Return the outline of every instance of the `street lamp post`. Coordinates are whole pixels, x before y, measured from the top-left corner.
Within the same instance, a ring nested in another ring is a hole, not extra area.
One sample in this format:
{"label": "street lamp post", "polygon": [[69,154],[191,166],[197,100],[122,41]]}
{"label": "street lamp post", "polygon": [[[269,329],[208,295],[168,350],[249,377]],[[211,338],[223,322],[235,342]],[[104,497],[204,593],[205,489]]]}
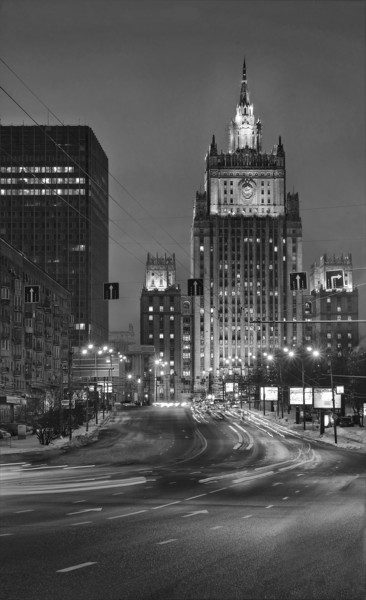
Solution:
{"label": "street lamp post", "polygon": [[329,364],[330,372],[330,377],[332,394],[332,398],[333,418],[334,437],[334,441],[336,445],[337,443],[337,426],[336,422],[335,405],[335,398],[334,389],[333,378],[332,363],[330,357],[328,363]]}
{"label": "street lamp post", "polygon": [[[303,429],[306,430],[305,407],[305,377],[304,360],[304,356],[306,355],[302,354],[296,355],[294,351],[289,351],[288,354],[291,357],[297,357],[299,358],[301,362],[302,384],[303,409]],[[313,357],[319,356],[319,351],[315,350],[314,351],[311,347],[307,347],[306,349]]]}

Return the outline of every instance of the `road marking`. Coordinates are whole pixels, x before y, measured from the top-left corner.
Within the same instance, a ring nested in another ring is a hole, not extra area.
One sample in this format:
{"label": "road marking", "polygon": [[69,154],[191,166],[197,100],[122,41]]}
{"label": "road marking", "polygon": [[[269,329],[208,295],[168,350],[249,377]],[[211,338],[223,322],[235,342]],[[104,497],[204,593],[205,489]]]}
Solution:
{"label": "road marking", "polygon": [[182,515],[182,518],[191,517],[200,514],[208,514],[208,510],[204,509],[205,510],[195,511],[191,513],[185,514],[187,515]]}
{"label": "road marking", "polygon": [[130,513],[120,515],[109,517],[106,518],[109,520],[126,517],[131,516],[142,513],[146,512],[146,510],[140,510],[142,511],[137,511]]}
{"label": "road marking", "polygon": [[293,493],[300,493],[300,490],[297,490]]}
{"label": "road marking", "polygon": [[68,517],[69,516],[83,513],[90,512],[97,512],[102,511],[102,509],[101,507],[99,508],[84,509],[76,512],[66,513]]}
{"label": "road marking", "polygon": [[172,505],[182,502],[180,500],[179,501],[175,501],[170,503],[155,507],[152,507],[152,510],[154,510],[166,507]]}
{"label": "road marking", "polygon": [[203,494],[202,494],[192,497],[186,498],[187,501],[190,500],[205,496],[206,495],[208,494],[205,493]]}
{"label": "road marking", "polygon": [[73,467],[65,466],[64,469],[67,470],[72,470],[86,468],[92,468],[96,466],[94,465],[83,465],[81,466],[71,466]]}
{"label": "road marking", "polygon": [[284,485],[283,484],[282,482],[275,482],[277,483],[273,483],[272,486]]}
{"label": "road marking", "polygon": [[210,491],[209,494],[217,493],[218,492],[228,489],[228,487],[223,487],[225,488],[221,488],[217,490]]}
{"label": "road marking", "polygon": [[288,499],[287,495],[286,497],[283,497],[283,500],[287,500]]}
{"label": "road marking", "polygon": [[163,541],[157,543],[157,545],[162,545],[170,543],[177,541],[177,539],[171,539]]}
{"label": "road marking", "polygon": [[0,537],[2,537],[14,535],[13,533],[2,533],[1,535],[0,533]]}
{"label": "road marking", "polygon": [[82,503],[86,502],[86,500],[76,500],[78,501],[74,501],[73,504]]}
{"label": "road marking", "polygon": [[111,494],[114,496],[121,495],[125,494],[123,493],[125,492],[118,492],[116,493]]}
{"label": "road marking", "polygon": [[298,475],[297,473],[297,477],[300,477],[305,475],[303,473],[299,473]]}
{"label": "road marking", "polygon": [[222,526],[215,526],[213,527],[209,528],[213,530],[214,530],[224,527]]}
{"label": "road marking", "polygon": [[271,508],[275,505],[269,505],[264,508],[268,509]]}
{"label": "road marking", "polygon": [[58,570],[55,572],[63,573],[71,571],[82,568],[93,565],[93,564],[97,564],[97,562],[85,562],[87,563],[82,563],[74,566],[59,570]]}
{"label": "road marking", "polygon": [[241,518],[246,519],[252,517],[252,515],[247,515]]}
{"label": "road marking", "polygon": [[26,510],[16,511],[15,510],[15,514],[20,514],[25,513],[32,512],[35,510],[33,509],[24,509]]}
{"label": "road marking", "polygon": [[91,521],[86,521],[82,522],[79,522],[70,524],[70,526],[74,526],[88,524],[93,522]]}

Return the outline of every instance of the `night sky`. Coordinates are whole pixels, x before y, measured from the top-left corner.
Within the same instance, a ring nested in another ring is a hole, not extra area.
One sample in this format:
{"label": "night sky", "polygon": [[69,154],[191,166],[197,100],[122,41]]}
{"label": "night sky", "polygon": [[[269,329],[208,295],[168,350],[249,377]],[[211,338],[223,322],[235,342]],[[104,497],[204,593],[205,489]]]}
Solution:
{"label": "night sky", "polygon": [[[130,322],[139,332],[139,301],[144,279],[147,253],[176,254],[178,282],[186,294],[190,260],[190,231],[194,198],[204,181],[204,158],[213,133],[220,149],[227,150],[227,128],[239,99],[243,58],[246,58],[248,83],[256,117],[263,122],[263,148],[269,152],[281,134],[287,160],[287,190],[299,192],[303,229],[304,271],[324,253],[353,255],[354,283],[359,285],[360,318],[366,319],[365,164],[365,3],[360,1],[288,1],[132,0],[0,0],[0,56],[5,63],[0,63],[1,86],[21,105],[21,109],[1,91],[0,106],[2,124],[53,124],[90,125],[110,160],[110,271],[105,281],[120,281],[120,300],[110,302],[110,330],[127,330]],[[39,97],[34,97],[17,76]],[[366,341],[363,325],[363,346]]]}

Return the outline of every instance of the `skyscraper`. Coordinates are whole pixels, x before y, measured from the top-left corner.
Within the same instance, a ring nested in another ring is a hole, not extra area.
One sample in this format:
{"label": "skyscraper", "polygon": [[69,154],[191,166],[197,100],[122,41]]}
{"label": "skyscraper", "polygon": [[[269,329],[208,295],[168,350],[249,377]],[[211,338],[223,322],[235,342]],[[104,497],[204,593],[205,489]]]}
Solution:
{"label": "skyscraper", "polygon": [[108,159],[92,130],[86,126],[0,126],[0,234],[71,292],[72,296],[72,312],[74,317],[72,341],[73,346],[81,346],[90,340],[97,343],[108,339],[108,303],[103,300],[103,283],[108,281]]}
{"label": "skyscraper", "polygon": [[286,194],[285,153],[281,138],[269,153],[262,149],[262,123],[254,115],[253,105],[250,100],[245,61],[244,61],[239,102],[229,126],[229,143],[227,152],[219,151],[214,135],[205,162],[205,183],[203,192],[197,192],[194,207],[191,254],[193,267],[191,276],[203,282],[203,294],[194,296],[194,359],[193,368],[195,380],[199,380],[202,372],[215,374],[238,370],[243,376],[256,363],[264,351],[270,351],[281,345],[296,345],[302,342],[302,324],[295,321],[302,319],[302,292],[289,290],[289,273],[302,271],[302,229],[298,194]]}
{"label": "skyscraper", "polygon": [[179,286],[175,283],[176,277],[175,254],[171,257],[155,257],[149,253],[147,258],[145,282],[141,295],[140,312],[140,336],[142,345],[150,345],[155,347],[155,358],[160,364],[155,366],[156,390],[155,397],[179,401],[182,357],[181,322],[181,291]]}

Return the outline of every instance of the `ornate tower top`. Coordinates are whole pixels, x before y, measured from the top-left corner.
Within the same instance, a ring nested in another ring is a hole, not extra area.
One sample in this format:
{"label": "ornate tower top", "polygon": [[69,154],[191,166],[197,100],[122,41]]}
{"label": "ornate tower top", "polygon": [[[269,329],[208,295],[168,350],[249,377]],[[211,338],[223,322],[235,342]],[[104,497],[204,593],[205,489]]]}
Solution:
{"label": "ornate tower top", "polygon": [[254,149],[259,152],[261,151],[261,123],[259,119],[255,122],[253,106],[250,102],[249,90],[248,86],[246,68],[246,62],[244,57],[240,97],[239,103],[236,108],[236,114],[230,123],[229,128],[229,152],[232,153],[247,147]]}

